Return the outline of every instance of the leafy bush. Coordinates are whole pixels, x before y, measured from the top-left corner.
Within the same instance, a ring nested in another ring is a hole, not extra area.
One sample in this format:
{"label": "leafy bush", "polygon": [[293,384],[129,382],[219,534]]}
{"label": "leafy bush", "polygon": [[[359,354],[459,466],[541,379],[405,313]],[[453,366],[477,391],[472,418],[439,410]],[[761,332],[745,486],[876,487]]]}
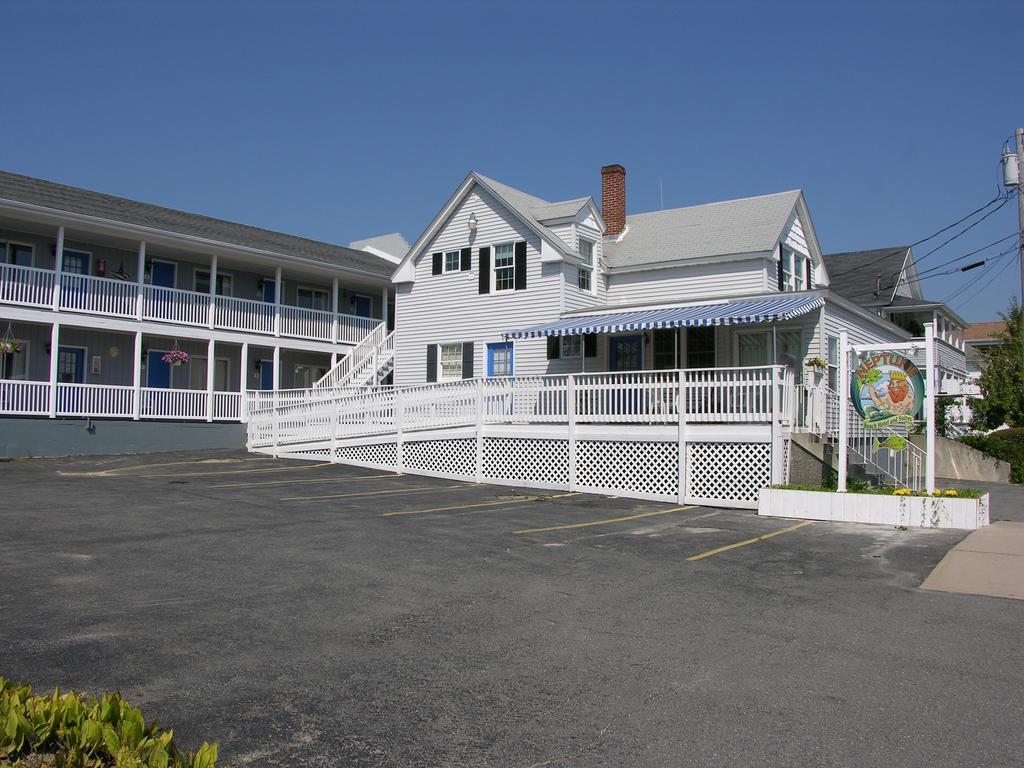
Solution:
{"label": "leafy bush", "polygon": [[970,435],[960,438],[960,442],[982,451],[993,457],[1011,464],[1011,480],[1016,483],[1024,483],[1024,428],[1013,428],[1001,430],[987,435]]}
{"label": "leafy bush", "polygon": [[17,686],[0,676],[0,764],[26,764],[29,755],[37,756],[32,765],[78,768],[212,768],[216,765],[218,746],[204,742],[196,753],[183,753],[174,746],[172,731],[160,731],[155,722],[146,727],[141,711],[127,703],[116,693],[94,698],[71,692],[61,694],[57,689],[49,696],[33,695],[30,685]]}
{"label": "leafy bush", "polygon": [[[923,491],[914,491],[904,488],[896,488],[892,486],[872,486],[863,481],[850,478],[847,485],[847,492],[854,494],[887,495],[925,497],[940,497],[970,499],[979,499],[985,494],[981,491],[973,488],[944,489],[937,489],[933,495]],[[837,487],[834,483],[817,486],[797,484],[793,484],[770,486],[775,489],[820,492],[836,492]]]}

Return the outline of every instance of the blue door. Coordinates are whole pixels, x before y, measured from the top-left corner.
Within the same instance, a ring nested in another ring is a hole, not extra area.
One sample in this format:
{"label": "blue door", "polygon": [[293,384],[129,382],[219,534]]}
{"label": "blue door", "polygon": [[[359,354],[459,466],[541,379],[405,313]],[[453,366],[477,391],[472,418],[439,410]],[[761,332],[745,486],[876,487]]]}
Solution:
{"label": "blue door", "polygon": [[261,297],[263,302],[268,303],[274,303],[276,298],[276,282],[274,279],[264,278],[261,284]]}
{"label": "blue door", "polygon": [[84,372],[85,350],[80,348],[60,347],[58,353],[58,382],[65,383],[84,383]]}
{"label": "blue door", "polygon": [[633,371],[642,369],[642,339],[640,335],[631,336],[611,337],[611,344],[610,367],[612,371]]}
{"label": "blue door", "polygon": [[176,265],[168,262],[153,261],[151,264],[151,285],[166,288],[175,288]]}
{"label": "blue door", "polygon": [[273,362],[271,361],[262,360],[260,363],[260,390],[270,390],[274,389],[274,377]]}
{"label": "blue door", "polygon": [[64,249],[63,253],[62,262],[62,271],[68,273],[73,274],[88,275],[89,271],[89,259],[90,257],[88,253]]}
{"label": "blue door", "polygon": [[512,342],[501,342],[487,344],[487,377],[502,376],[510,376],[514,374],[514,361],[513,346]]}
{"label": "blue door", "polygon": [[354,307],[354,314],[359,317],[367,318],[371,317],[372,306],[372,302],[370,297],[363,295],[356,295],[353,297]]}
{"label": "blue door", "polygon": [[149,351],[147,359],[147,386],[155,388],[170,388],[171,382],[171,365],[161,359],[165,353],[161,351]]}

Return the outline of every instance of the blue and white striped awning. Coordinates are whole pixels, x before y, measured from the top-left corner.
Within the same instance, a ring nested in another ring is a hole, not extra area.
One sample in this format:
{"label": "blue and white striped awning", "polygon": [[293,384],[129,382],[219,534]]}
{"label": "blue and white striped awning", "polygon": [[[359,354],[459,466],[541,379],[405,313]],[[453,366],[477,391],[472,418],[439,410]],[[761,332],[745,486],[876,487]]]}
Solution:
{"label": "blue and white striped awning", "polygon": [[825,301],[819,296],[795,296],[700,305],[695,305],[612,313],[573,316],[507,333],[507,338],[518,339],[536,337],[620,332],[664,328],[745,324],[790,320],[822,306]]}

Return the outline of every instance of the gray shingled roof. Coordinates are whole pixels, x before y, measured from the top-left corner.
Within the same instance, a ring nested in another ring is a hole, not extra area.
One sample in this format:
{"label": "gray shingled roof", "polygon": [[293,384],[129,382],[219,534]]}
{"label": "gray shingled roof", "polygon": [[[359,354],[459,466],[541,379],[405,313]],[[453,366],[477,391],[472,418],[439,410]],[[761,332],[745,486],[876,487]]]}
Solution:
{"label": "gray shingled roof", "polygon": [[[892,296],[896,282],[903,268],[909,246],[891,246],[893,247],[863,251],[827,254],[823,256],[825,266],[829,276],[829,287],[838,294],[861,305],[887,304]],[[876,288],[880,283],[882,289],[876,296]]]}
{"label": "gray shingled roof", "polygon": [[532,210],[538,221],[545,222],[553,220],[574,217],[587,205],[591,198],[587,197],[580,198],[554,203],[534,208]]}
{"label": "gray shingled roof", "polygon": [[204,238],[223,243],[267,251],[334,265],[359,269],[385,277],[391,274],[395,265],[377,256],[354,249],[145,203],[8,172],[0,171],[0,199],[36,205],[56,210],[97,217],[116,222],[147,227],[170,233]]}
{"label": "gray shingled roof", "polygon": [[[578,255],[575,250],[565,245],[563,241],[542,222],[563,215],[575,215],[562,213],[577,203],[576,212],[580,210],[588,198],[582,198],[577,200],[551,203],[487,177],[473,171],[474,177],[517,214],[532,225],[555,246],[567,253]],[[551,215],[551,211],[556,211],[558,215]]]}
{"label": "gray shingled roof", "polygon": [[799,189],[780,193],[655,212],[626,215],[627,231],[620,241],[604,243],[604,262],[611,268],[738,254],[764,252],[773,250],[800,195]]}
{"label": "gray shingled roof", "polygon": [[397,258],[400,262],[410,249],[410,245],[401,233],[396,232],[355,241],[349,243],[349,247],[354,249],[361,250],[371,247],[376,248]]}

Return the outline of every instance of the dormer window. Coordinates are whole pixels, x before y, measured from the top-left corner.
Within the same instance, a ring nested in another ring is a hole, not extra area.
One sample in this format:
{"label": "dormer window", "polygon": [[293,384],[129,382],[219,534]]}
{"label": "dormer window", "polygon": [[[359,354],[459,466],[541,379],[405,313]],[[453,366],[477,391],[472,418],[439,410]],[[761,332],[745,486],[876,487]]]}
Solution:
{"label": "dormer window", "polygon": [[579,251],[584,260],[578,269],[578,286],[580,289],[588,292],[593,290],[594,254],[594,242],[582,237],[579,240]]}
{"label": "dormer window", "polygon": [[811,260],[807,257],[800,255],[789,249],[782,247],[778,267],[778,291],[783,292],[802,291],[810,289],[813,276]]}

